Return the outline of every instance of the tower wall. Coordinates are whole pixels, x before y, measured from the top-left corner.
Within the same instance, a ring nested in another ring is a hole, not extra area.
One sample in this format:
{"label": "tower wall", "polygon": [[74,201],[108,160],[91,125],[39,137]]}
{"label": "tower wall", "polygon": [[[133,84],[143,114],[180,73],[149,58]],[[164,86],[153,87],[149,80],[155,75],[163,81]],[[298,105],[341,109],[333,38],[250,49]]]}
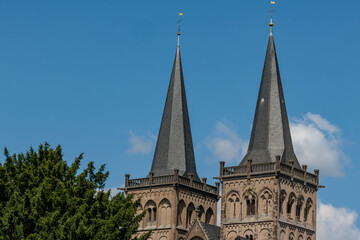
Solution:
{"label": "tower wall", "polygon": [[279,214],[278,233],[279,239],[292,239],[316,240],[316,209],[317,189],[302,182],[286,178],[280,178],[279,205]]}
{"label": "tower wall", "polygon": [[223,240],[227,239],[231,240],[239,236],[247,237],[255,239],[274,239],[277,214],[277,201],[276,197],[279,190],[276,177],[272,176],[273,177],[266,177],[247,179],[247,177],[224,180],[222,186],[222,206],[221,226],[223,230],[221,236]]}
{"label": "tower wall", "polygon": [[155,177],[150,174],[148,178],[138,179],[129,179],[129,175],[126,176],[125,190],[126,194],[133,194],[135,199],[141,198],[141,205],[138,210],[140,212],[145,211],[146,215],[140,223],[137,234],[140,235],[152,229],[151,240],[181,240],[185,239],[187,233],[196,216],[196,210],[198,209],[201,221],[211,224],[216,225],[218,193],[218,184],[216,187],[206,184],[206,178],[201,182],[192,179],[192,175],[188,177],[179,176],[175,170],[174,175]]}
{"label": "tower wall", "polygon": [[221,205],[221,240],[233,240],[239,236],[255,240],[284,240],[293,239],[316,240],[316,194],[318,187],[318,172],[315,174],[308,173],[305,166],[303,170],[295,168],[291,165],[280,163],[280,156],[275,163],[252,164],[250,160],[246,166],[225,167],[222,161],[220,171],[220,179],[222,184]]}

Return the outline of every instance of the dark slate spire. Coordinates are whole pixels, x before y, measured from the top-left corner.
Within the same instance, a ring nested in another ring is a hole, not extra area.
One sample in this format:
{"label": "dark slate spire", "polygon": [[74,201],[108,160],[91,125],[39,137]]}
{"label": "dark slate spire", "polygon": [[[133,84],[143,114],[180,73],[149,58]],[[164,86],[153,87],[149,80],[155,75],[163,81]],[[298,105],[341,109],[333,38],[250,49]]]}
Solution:
{"label": "dark slate spire", "polygon": [[271,28],[266,55],[261,82],[256,108],[248,151],[240,164],[246,164],[250,158],[254,163],[276,162],[276,155],[281,155],[281,162],[289,164],[289,161],[293,160],[295,167],[300,168],[300,165],[294,152],[291,137],[284,96],[280,76],[272,29],[273,25],[271,21],[270,26]]}
{"label": "dark slate spire", "polygon": [[194,173],[194,179],[199,180],[196,169],[193,146],[188,112],[181,61],[180,53],[179,40],[178,38],[178,43],[167,95],[166,101],[159,133],[153,161],[151,170],[155,176],[170,175],[174,174],[174,169],[179,169],[179,175],[186,176],[190,173]]}

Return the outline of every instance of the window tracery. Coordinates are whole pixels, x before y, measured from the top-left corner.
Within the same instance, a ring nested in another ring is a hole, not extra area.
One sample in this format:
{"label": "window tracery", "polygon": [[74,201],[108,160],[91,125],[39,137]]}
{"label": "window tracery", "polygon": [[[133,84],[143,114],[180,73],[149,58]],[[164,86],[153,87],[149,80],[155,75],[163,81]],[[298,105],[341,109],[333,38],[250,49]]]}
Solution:
{"label": "window tracery", "polygon": [[311,209],[313,204],[311,199],[309,197],[306,202],[306,204],[304,210],[304,221],[307,222],[308,220],[308,215]]}
{"label": "window tracery", "polygon": [[228,218],[232,218],[239,217],[240,213],[240,201],[239,197],[237,193],[233,193],[228,197],[227,210],[226,217]]}
{"label": "window tracery", "polygon": [[296,217],[298,221],[302,220],[300,219],[301,211],[304,201],[304,197],[302,196],[300,196],[297,201],[296,208]]}
{"label": "window tracery", "polygon": [[256,190],[254,182],[248,180],[245,187],[243,195],[245,200],[246,200],[246,204],[247,212],[246,210],[247,215],[255,215],[256,211],[256,197],[255,190]]}
{"label": "window tracery", "polygon": [[272,208],[272,196],[269,190],[265,190],[262,194],[260,198],[261,198],[262,208],[262,212],[264,215],[268,215],[271,214]]}
{"label": "window tracery", "polygon": [[157,211],[156,204],[152,201],[150,199],[145,206],[145,209],[147,209],[146,220],[146,226],[156,226]]}
{"label": "window tracery", "polygon": [[246,200],[247,206],[247,215],[255,215],[255,200],[253,197],[252,199],[248,199]]}
{"label": "window tracery", "polygon": [[288,217],[291,217],[293,203],[295,202],[296,198],[294,193],[291,193],[289,196],[288,202],[287,205],[287,211]]}
{"label": "window tracery", "polygon": [[280,207],[279,205],[280,214],[283,214],[284,210],[283,211],[284,205],[284,201],[285,203],[286,197],[287,195],[285,190],[282,190],[280,194],[279,203]]}

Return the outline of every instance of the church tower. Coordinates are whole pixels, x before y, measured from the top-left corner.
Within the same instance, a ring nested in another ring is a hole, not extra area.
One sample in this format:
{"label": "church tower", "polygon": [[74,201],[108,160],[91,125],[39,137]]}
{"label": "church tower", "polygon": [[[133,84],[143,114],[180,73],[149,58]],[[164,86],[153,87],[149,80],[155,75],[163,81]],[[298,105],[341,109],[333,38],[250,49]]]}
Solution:
{"label": "church tower", "polygon": [[307,165],[300,166],[299,162],[294,152],[287,114],[274,41],[272,20],[270,24],[270,33],[256,107],[248,151],[238,166],[226,167],[224,162],[220,162],[220,180],[222,184],[221,205],[221,240],[234,240],[240,236],[248,239],[259,240],[316,240],[316,196],[319,186],[319,170],[314,170],[314,174],[307,172]]}
{"label": "church tower", "polygon": [[219,183],[214,186],[208,185],[205,178],[199,179],[196,168],[185,90],[180,51],[180,30],[178,33],[178,42],[163,114],[153,160],[150,172],[147,177],[139,179],[130,179],[129,173],[125,177],[125,187],[124,189],[126,194],[134,194],[135,199],[141,198],[141,206],[138,211],[146,211],[146,215],[140,224],[138,234],[153,229],[151,240],[183,240],[196,216],[196,210],[198,211],[201,221],[214,225],[216,224],[217,207],[217,203],[219,196]]}

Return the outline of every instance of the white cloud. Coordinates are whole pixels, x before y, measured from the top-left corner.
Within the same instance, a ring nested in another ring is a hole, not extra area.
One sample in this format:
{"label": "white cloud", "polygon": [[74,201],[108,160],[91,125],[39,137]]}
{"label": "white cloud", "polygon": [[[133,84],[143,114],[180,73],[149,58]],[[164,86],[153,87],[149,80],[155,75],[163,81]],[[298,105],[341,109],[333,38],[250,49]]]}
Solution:
{"label": "white cloud", "polygon": [[129,141],[131,145],[130,149],[128,149],[128,153],[140,153],[147,154],[151,152],[153,148],[154,144],[156,140],[156,136],[150,133],[149,133],[145,135],[137,135],[131,131],[130,132],[130,137]]}
{"label": "white cloud", "polygon": [[317,227],[317,240],[332,240],[347,239],[360,240],[360,230],[355,224],[358,214],[354,211],[344,208],[337,208],[330,204],[326,204],[318,202]]}
{"label": "white cloud", "polygon": [[[109,188],[111,189],[106,189],[106,191],[110,190],[110,196],[113,197],[117,194],[121,192],[122,192],[124,191],[117,189],[119,188]],[[124,184],[119,187],[122,188],[125,186],[125,185]]]}
{"label": "white cloud", "polygon": [[211,137],[206,140],[206,145],[208,148],[218,160],[229,162],[235,161],[239,162],[243,156],[247,149],[248,142],[241,140],[232,124],[231,124],[226,121],[218,122],[215,126],[215,130],[214,137]]}
{"label": "white cloud", "polygon": [[331,133],[329,134],[340,133],[340,129],[337,127],[329,123],[327,119],[324,119],[321,115],[317,114],[314,114],[309,112],[309,113],[306,114],[305,117],[306,118],[310,119],[312,122],[316,124],[316,126],[322,130]]}
{"label": "white cloud", "polygon": [[[321,175],[334,176],[342,176],[344,166],[348,161],[341,148],[342,146],[341,130],[319,114],[307,113],[302,118],[291,121],[291,131],[294,148],[297,156],[301,164],[308,164],[309,170],[316,169],[321,169]],[[210,150],[217,160],[223,161],[230,163],[239,162],[247,151],[248,142],[239,137],[234,126],[230,123],[226,121],[216,123],[214,134],[205,141],[206,146]]]}
{"label": "white cloud", "polygon": [[343,167],[346,162],[346,158],[341,149],[341,133],[340,129],[332,124],[320,115],[318,114],[308,113],[303,116],[303,119],[297,119],[291,122],[291,131],[294,148],[299,161],[303,164],[307,164],[312,169],[320,169],[322,174],[330,176],[339,176],[343,175]]}

